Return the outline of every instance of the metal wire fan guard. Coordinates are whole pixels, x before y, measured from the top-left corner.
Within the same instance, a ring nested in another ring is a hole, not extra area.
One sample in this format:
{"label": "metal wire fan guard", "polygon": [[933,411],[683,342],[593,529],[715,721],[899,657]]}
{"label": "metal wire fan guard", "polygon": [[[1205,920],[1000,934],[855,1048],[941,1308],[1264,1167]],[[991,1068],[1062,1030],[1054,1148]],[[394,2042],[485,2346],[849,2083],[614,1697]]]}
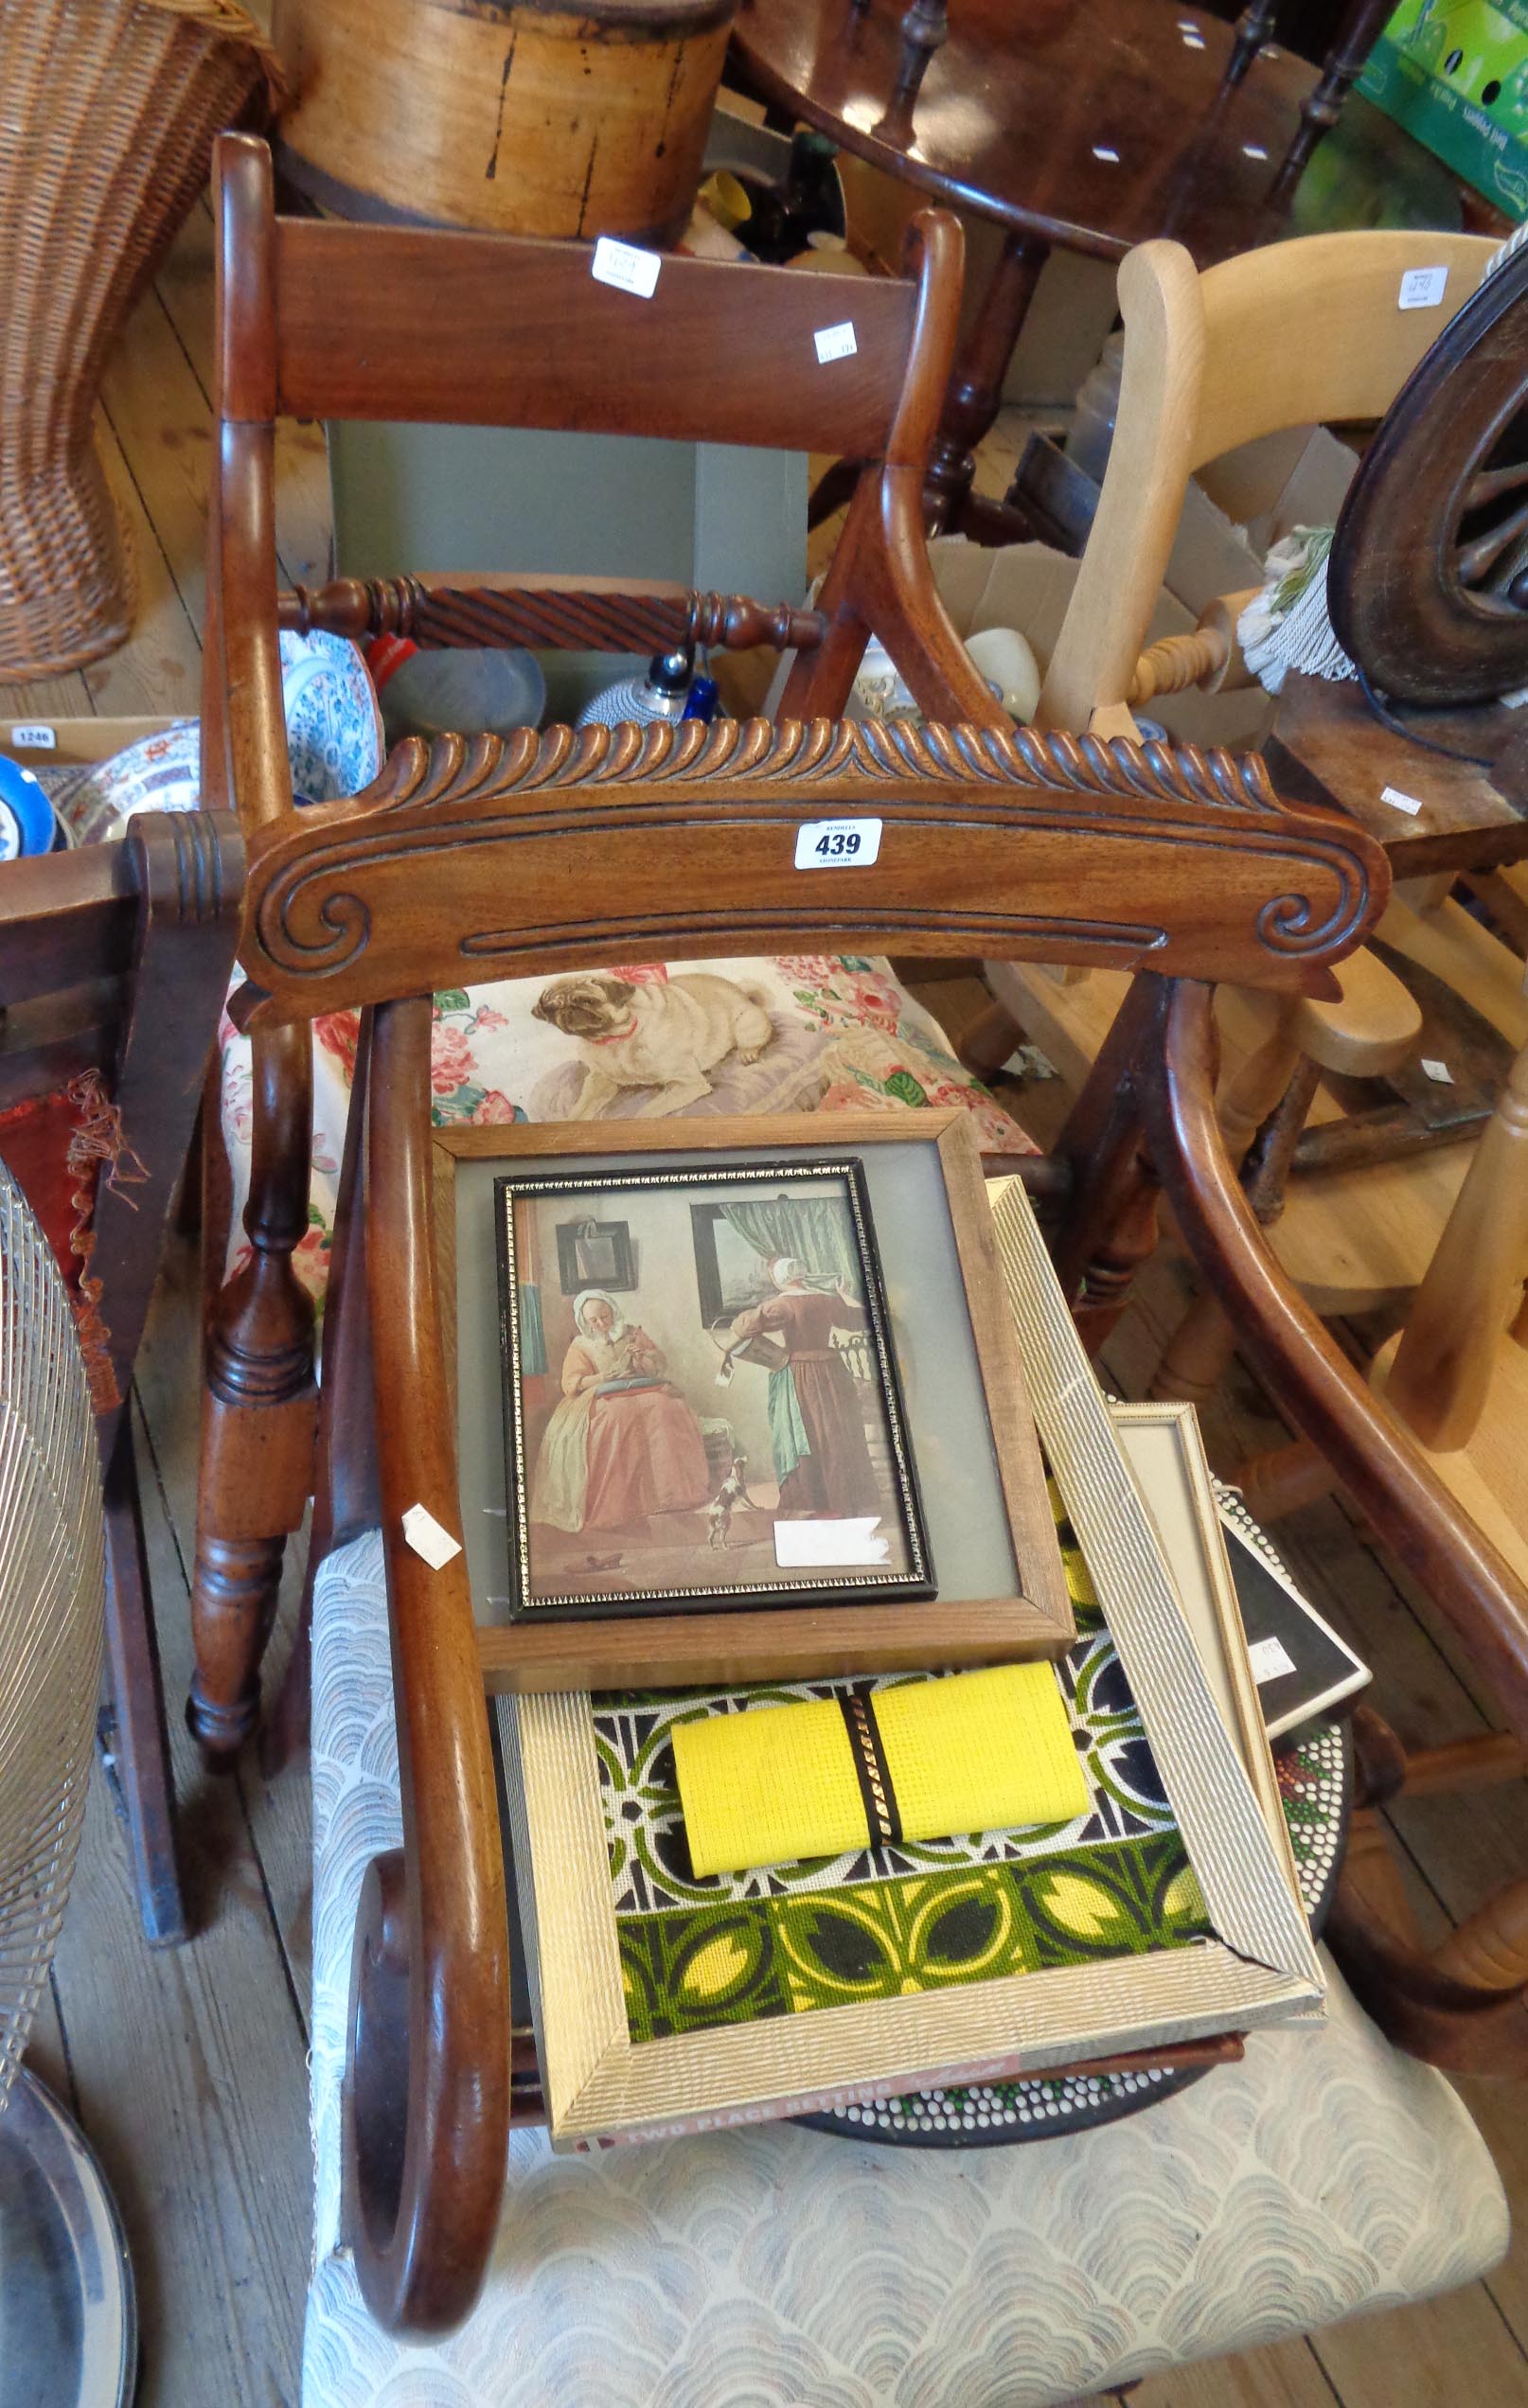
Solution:
{"label": "metal wire fan guard", "polygon": [[137,2342],[132,2277],[116,2213],[81,2135],[20,2060],[52,1958],[77,1852],[91,1762],[104,1625],[104,1518],[96,1432],[65,1286],[41,1230],[9,1175],[0,1164],[0,2408],[116,2408],[132,2397]]}

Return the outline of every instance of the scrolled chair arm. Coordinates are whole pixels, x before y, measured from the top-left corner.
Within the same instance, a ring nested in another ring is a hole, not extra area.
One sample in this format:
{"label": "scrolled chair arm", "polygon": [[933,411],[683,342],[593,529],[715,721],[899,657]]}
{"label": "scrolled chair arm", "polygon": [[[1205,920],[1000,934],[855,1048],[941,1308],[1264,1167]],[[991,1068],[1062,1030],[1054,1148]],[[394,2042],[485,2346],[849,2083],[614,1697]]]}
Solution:
{"label": "scrolled chair arm", "polygon": [[403,1542],[402,1514],[418,1502],[460,1541],[459,1514],[431,1240],[427,1095],[431,1009],[427,997],[377,1010],[367,1084],[366,1259],[378,1425],[378,1472],[386,1560],[405,1847],[373,1861],[364,1888],[352,1980],[350,2054],[346,2100],[346,2222],[365,2303],[384,2328],[419,2332],[449,2330],[471,2311],[486,2270],[503,2193],[511,2095],[508,1943],[503,1858],[487,1717],[463,1555],[436,1570]]}
{"label": "scrolled chair arm", "polygon": [[1161,982],[1151,1047],[1161,1074],[1141,1077],[1139,1099],[1153,1162],[1191,1253],[1235,1319],[1238,1344],[1277,1403],[1330,1462],[1339,1478],[1459,1633],[1518,1733],[1528,1734],[1528,1590],[1444,1486],[1406,1430],[1388,1416],[1278,1265],[1232,1170],[1214,1110],[1212,989],[1197,981]]}

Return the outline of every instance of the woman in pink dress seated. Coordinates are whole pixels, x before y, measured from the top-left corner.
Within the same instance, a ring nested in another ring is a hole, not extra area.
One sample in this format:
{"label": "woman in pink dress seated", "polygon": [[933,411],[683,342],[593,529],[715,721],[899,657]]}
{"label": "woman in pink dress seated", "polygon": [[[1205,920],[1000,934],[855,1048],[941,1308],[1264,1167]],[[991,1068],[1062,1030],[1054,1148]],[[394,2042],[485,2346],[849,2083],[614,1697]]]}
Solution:
{"label": "woman in pink dress seated", "polygon": [[863,1330],[868,1317],[841,1281],[832,1293],[809,1286],[807,1266],[792,1256],[774,1257],[766,1266],[776,1292],[732,1320],[730,1354],[738,1344],[759,1337],[777,1342],[785,1357],[769,1376],[768,1413],[779,1489],[779,1510],[786,1515],[853,1517],[883,1511],[853,1377],[840,1351],[830,1343],[833,1329]]}
{"label": "woman in pink dress seated", "polygon": [[698,1420],[678,1390],[665,1379],[666,1356],[641,1327],[627,1321],[609,1294],[593,1289],[580,1292],[575,1303],[576,1335],[567,1351],[561,1372],[561,1396],[542,1439],[532,1483],[530,1519],[569,1532],[636,1525],[649,1515],[699,1507],[711,1492],[704,1446]]}

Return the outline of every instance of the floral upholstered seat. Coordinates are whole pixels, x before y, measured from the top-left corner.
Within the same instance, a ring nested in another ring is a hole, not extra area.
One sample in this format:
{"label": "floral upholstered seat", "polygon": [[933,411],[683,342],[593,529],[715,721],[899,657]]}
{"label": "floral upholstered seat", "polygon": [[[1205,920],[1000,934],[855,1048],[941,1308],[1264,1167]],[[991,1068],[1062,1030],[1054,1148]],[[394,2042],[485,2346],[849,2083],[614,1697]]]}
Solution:
{"label": "floral upholstered seat", "polygon": [[[433,1081],[435,1120],[481,1124],[602,1118],[737,1115],[957,1106],[969,1109],[984,1151],[1033,1152],[1022,1129],[953,1059],[940,1027],[879,958],[815,955],[619,966],[572,979],[525,979],[443,992],[435,999]],[[299,1275],[317,1298],[324,1290],[356,1043],[357,1018],[348,1012],[315,1021],[312,1169],[309,1232],[293,1257]],[[222,1123],[234,1177],[231,1269],[248,1254],[240,1221],[248,1178],[251,1078],[249,1043],[225,1021],[222,1034]]]}

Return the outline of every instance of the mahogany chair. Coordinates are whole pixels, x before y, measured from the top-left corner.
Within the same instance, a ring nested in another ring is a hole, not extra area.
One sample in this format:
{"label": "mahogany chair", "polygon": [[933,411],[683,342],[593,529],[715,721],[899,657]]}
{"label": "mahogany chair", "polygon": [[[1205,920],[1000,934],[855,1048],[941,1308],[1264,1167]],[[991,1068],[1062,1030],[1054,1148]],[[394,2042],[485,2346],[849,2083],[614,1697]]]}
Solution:
{"label": "mahogany chair", "polygon": [[100,1440],[108,1524],[108,1700],[103,1730],[115,1762],[141,1921],[150,1941],[168,1944],[187,1936],[175,1851],[174,1801],[127,1401],[170,1212],[187,1163],[204,1075],[213,1049],[238,933],[244,847],[233,822],[198,813],[136,817],[124,841],[8,863],[0,872],[0,1155],[31,1200],[71,1285]]}
{"label": "mahogany chair", "polygon": [[[377,1531],[385,1555],[405,1842],[373,1863],[358,1926],[347,2089],[347,2233],[371,2312],[395,2329],[448,2328],[471,2306],[496,2224],[510,2120],[541,2116],[532,2045],[510,2023],[504,1869],[479,1650],[463,1556],[434,1571],[401,1541],[401,1514],[418,1502],[453,1536],[461,1524],[434,1244],[429,1105],[430,994],[471,962],[544,971],[581,968],[607,956],[614,928],[669,956],[812,937],[931,954],[990,950],[1135,969],[1131,997],[1054,1154],[1018,1166],[1050,1219],[1055,1263],[1080,1319],[1108,1321],[1120,1301],[1134,1199],[1160,1178],[1204,1273],[1234,1299],[1253,1358],[1297,1425],[1316,1432],[1528,1727],[1528,1596],[1400,1433],[1377,1419],[1360,1381],[1276,1269],[1232,1174],[1214,1117],[1212,982],[1225,975],[1277,994],[1319,993],[1383,906],[1388,880],[1379,848],[1342,822],[1281,806],[1255,760],[968,728],[889,729],[819,721],[536,735],[402,744],[366,794],[255,829],[235,1018],[257,1032],[299,1031],[315,1013],[364,1006],[328,1311],[320,1517],[331,1550]],[[792,865],[796,829],[822,813],[875,813],[886,831],[876,866],[805,883]]]}
{"label": "mahogany chair", "polygon": [[[233,809],[249,836],[293,823],[277,651],[277,627],[405,634],[422,646],[521,645],[649,652],[683,642],[797,651],[781,707],[796,717],[842,710],[869,632],[880,636],[929,717],[1006,724],[947,621],[932,582],[921,529],[922,476],[951,363],[960,298],[962,236],[948,214],[923,211],[910,228],[904,275],[855,286],[853,355],[821,363],[813,340],[827,308],[820,281],[778,270],[666,257],[648,300],[592,280],[589,246],[276,218],[268,150],[251,136],[223,136],[214,152],[218,240],[217,433],[210,508],[203,753],[207,801]],[[278,598],[274,535],[273,425],[277,416],[506,424],[848,453],[862,463],[844,534],[814,612],[641,581],[514,575],[408,576]],[[248,1233],[254,1255],[212,1305],[209,1319],[193,1606],[198,1662],[188,1718],[208,1755],[228,1760],[255,1727],[260,1656],[274,1615],[286,1534],[299,1527],[311,1488],[316,1411],[312,1306],[291,1264],[307,1226],[311,1075],[308,1031],[289,1024],[256,1036]]]}

